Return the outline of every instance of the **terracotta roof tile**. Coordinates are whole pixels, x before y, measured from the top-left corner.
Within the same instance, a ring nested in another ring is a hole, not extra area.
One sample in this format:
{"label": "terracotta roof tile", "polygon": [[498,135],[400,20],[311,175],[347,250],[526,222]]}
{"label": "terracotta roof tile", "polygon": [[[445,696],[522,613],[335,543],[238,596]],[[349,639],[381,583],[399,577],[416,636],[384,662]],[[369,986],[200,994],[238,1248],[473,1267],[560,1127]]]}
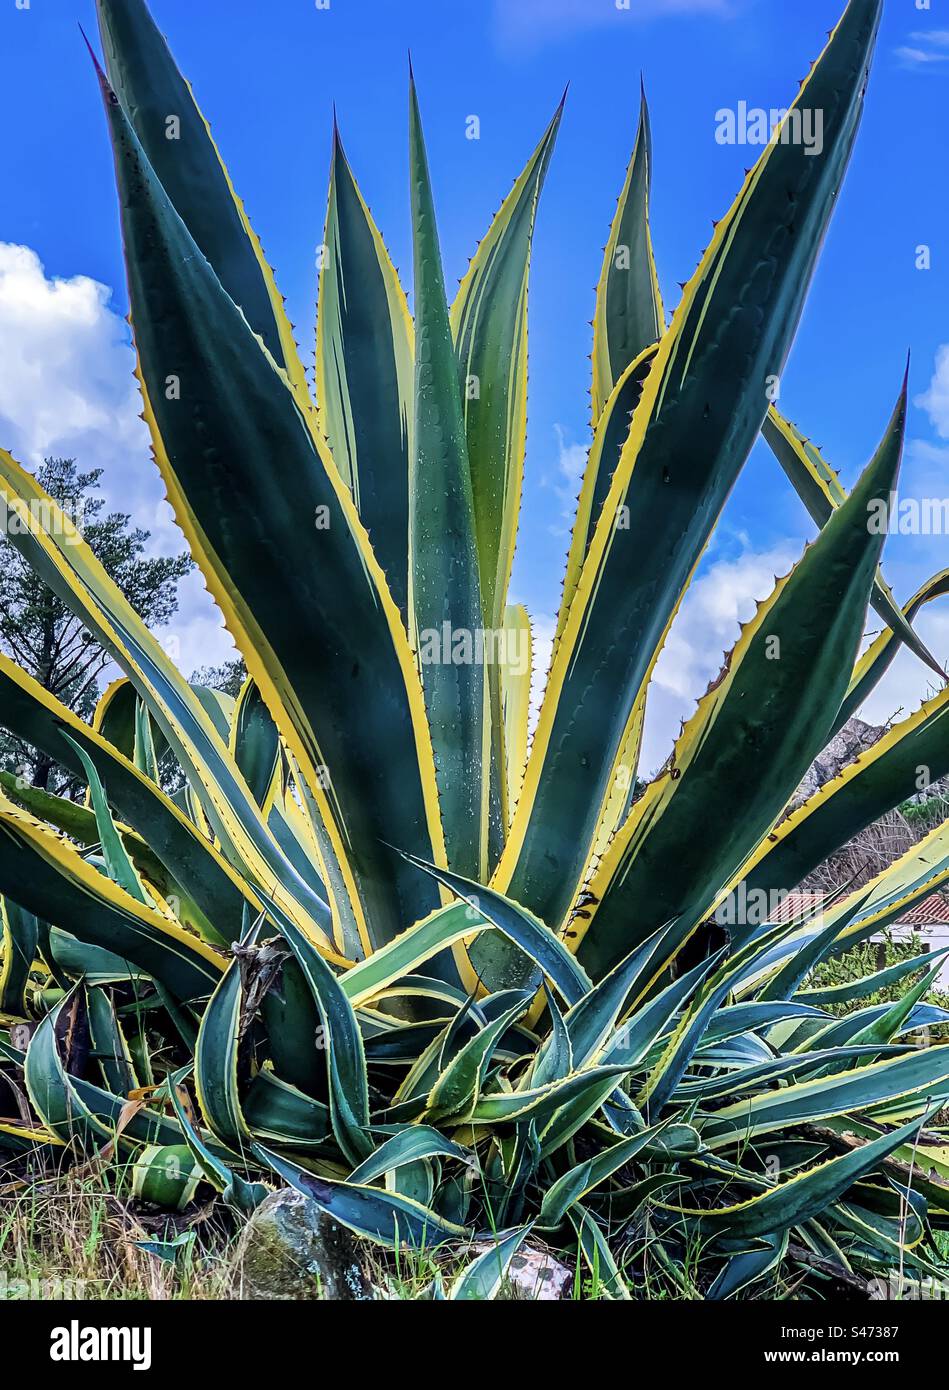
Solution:
{"label": "terracotta roof tile", "polygon": [[798,917],[811,914],[820,909],[827,895],[821,891],[790,892],[777,904],[773,913],[769,914],[769,920],[775,923],[786,922]]}
{"label": "terracotta roof tile", "polygon": [[[893,925],[915,927],[938,925],[949,925],[949,898],[940,893],[934,893],[904,913]],[[819,910],[828,895],[819,891],[789,892],[775,907],[768,920],[775,923],[786,922],[798,917],[810,916]]]}
{"label": "terracotta roof tile", "polygon": [[941,894],[935,893],[913,907],[898,919],[897,925],[904,926],[912,926],[945,925],[949,924],[949,901]]}

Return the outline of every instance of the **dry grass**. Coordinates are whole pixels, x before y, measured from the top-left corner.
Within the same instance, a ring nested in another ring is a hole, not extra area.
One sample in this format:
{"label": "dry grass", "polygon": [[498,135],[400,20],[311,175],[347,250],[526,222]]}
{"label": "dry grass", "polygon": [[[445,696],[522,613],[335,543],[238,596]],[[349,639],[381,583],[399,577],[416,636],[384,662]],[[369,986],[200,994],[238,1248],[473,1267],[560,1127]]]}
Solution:
{"label": "dry grass", "polygon": [[[92,1160],[59,1172],[47,1167],[28,1172],[20,1165],[0,1171],[0,1302],[25,1299],[95,1301],[211,1301],[247,1299],[237,1257],[245,1221],[217,1199],[196,1202],[180,1214],[158,1212],[129,1197],[128,1173],[113,1162]],[[445,1293],[479,1250],[469,1246],[443,1246],[431,1251],[386,1251],[366,1244],[363,1254],[368,1277],[384,1298],[409,1301],[432,1299],[434,1285]],[[651,1237],[648,1222],[641,1221],[626,1251],[625,1272],[631,1297],[637,1301],[701,1299],[709,1280],[700,1243],[686,1242],[684,1263],[674,1266]],[[563,1295],[573,1301],[596,1301],[608,1297],[599,1278],[579,1257],[561,1257],[573,1276]],[[142,1245],[169,1242],[183,1237],[185,1242],[162,1257]],[[318,1283],[302,1296],[321,1297]]]}
{"label": "dry grass", "polygon": [[[245,1297],[239,1277],[231,1272],[244,1222],[217,1202],[193,1206],[180,1216],[151,1212],[114,1194],[117,1178],[115,1168],[42,1175],[12,1191],[0,1184],[0,1302],[25,1299],[99,1301],[227,1300]],[[410,1301],[431,1298],[433,1280],[448,1288],[471,1256],[471,1251],[388,1252],[366,1247],[367,1273],[384,1297]],[[165,1241],[192,1232],[194,1237],[168,1261],[140,1247],[139,1242]],[[597,1299],[602,1293],[579,1266],[567,1296],[578,1300]],[[658,1290],[645,1296],[669,1297]]]}
{"label": "dry grass", "polygon": [[[182,1217],[152,1216],[115,1196],[108,1188],[115,1174],[64,1174],[7,1192],[0,1207],[0,1300],[24,1298],[103,1300],[212,1300],[230,1297],[229,1253],[238,1232],[218,1208],[196,1209]],[[191,1230],[195,1240],[178,1250],[172,1262],[140,1248],[135,1242],[165,1240]]]}

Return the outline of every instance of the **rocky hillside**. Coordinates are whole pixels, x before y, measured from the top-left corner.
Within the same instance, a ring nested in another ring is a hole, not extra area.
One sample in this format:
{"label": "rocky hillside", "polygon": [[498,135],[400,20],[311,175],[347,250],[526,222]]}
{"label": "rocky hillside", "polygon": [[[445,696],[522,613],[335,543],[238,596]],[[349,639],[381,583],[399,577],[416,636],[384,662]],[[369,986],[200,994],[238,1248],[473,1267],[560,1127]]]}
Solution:
{"label": "rocky hillside", "polygon": [[[830,891],[846,883],[854,887],[862,886],[907,850],[949,813],[949,782],[943,781],[912,797],[903,807],[891,812],[856,836],[803,881],[800,888]],[[886,732],[885,727],[872,725],[852,716],[815,760],[790,803],[790,809],[797,807],[873,746]]]}

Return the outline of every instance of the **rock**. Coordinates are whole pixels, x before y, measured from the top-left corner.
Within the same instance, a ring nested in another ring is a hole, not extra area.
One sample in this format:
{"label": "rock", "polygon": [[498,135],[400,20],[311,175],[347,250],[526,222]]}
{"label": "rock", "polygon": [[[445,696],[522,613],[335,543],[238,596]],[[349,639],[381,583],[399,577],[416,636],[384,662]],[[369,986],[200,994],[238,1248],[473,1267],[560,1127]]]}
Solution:
{"label": "rock", "polygon": [[813,762],[792,799],[792,807],[799,805],[836,776],[858,756],[872,747],[885,732],[884,728],[873,726],[856,717],[851,717],[825,747]]}
{"label": "rock", "polygon": [[[498,1300],[533,1301],[555,1301],[568,1297],[574,1278],[573,1271],[558,1261],[546,1249],[524,1245],[512,1258],[503,1284],[497,1296]],[[473,1257],[494,1248],[490,1242],[473,1246],[470,1253]]]}
{"label": "rock", "polygon": [[371,1300],[379,1296],[367,1274],[358,1243],[349,1230],[326,1215],[311,1199],[290,1188],[269,1195],[253,1214],[243,1232],[232,1267],[232,1297],[242,1300]]}

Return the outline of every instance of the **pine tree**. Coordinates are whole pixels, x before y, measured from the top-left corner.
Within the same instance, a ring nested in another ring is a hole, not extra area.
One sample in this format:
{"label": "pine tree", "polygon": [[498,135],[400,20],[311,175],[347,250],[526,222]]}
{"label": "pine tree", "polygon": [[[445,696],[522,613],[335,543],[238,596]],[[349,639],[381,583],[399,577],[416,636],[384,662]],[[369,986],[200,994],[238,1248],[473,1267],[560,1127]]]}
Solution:
{"label": "pine tree", "polygon": [[[100,681],[111,659],[83,624],[25,562],[9,537],[0,536],[0,647],[47,690],[83,718],[90,718],[100,693]],[[131,515],[106,509],[106,500],[98,493],[102,469],[80,472],[74,459],[48,458],[36,471],[37,480],[80,528],[85,540],[147,625],[156,629],[168,623],[178,608],[178,582],[193,567],[189,555],[145,556],[151,532],[132,525]],[[4,733],[0,735],[0,760],[5,767],[27,777],[33,785],[68,796],[78,784],[46,754]]]}

